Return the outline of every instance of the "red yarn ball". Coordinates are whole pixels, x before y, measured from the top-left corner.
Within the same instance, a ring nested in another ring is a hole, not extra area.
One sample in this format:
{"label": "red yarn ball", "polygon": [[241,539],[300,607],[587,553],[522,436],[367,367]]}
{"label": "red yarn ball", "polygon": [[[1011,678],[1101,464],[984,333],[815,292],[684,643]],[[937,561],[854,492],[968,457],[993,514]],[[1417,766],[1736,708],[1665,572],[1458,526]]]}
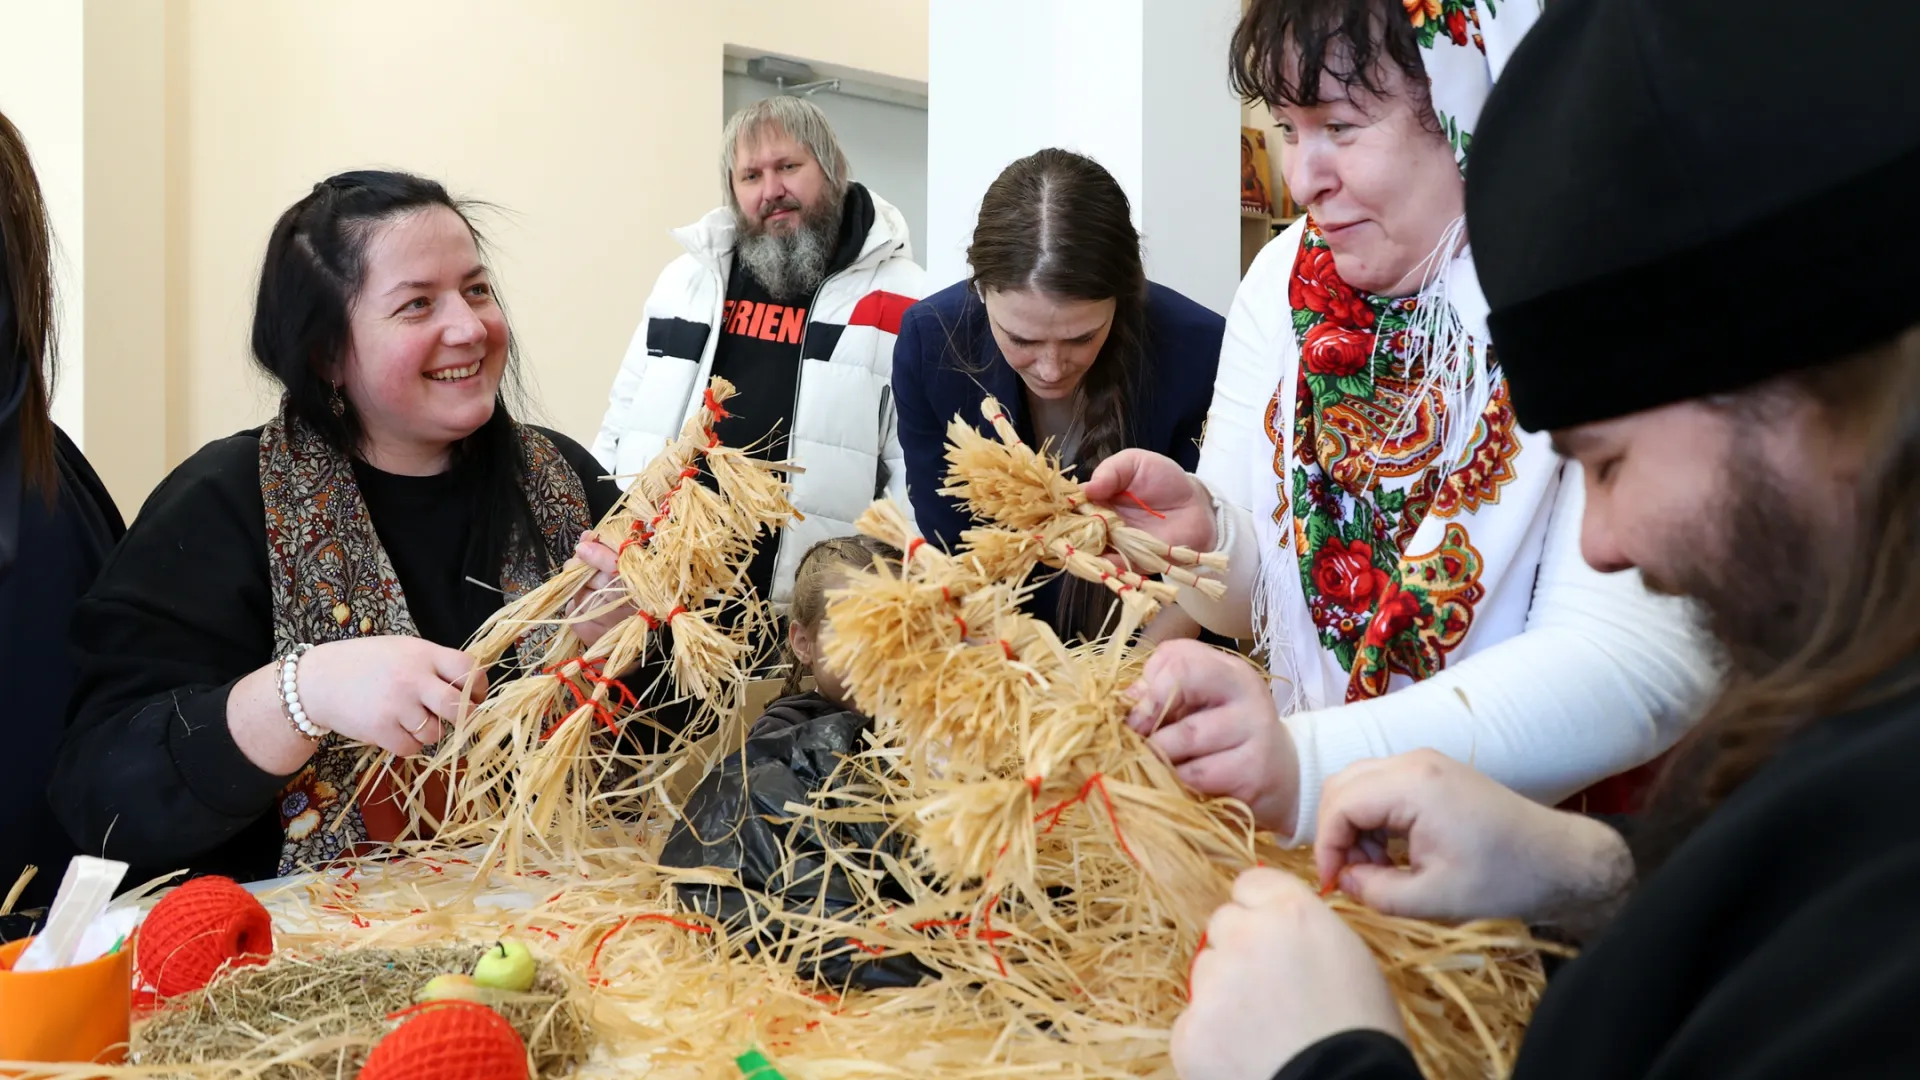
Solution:
{"label": "red yarn ball", "polygon": [[210,876],[192,879],[165,896],[145,918],[136,936],[135,956],[142,978],[154,987],[158,997],[163,999],[203,989],[229,962],[237,966],[264,963],[273,950],[271,916],[257,898],[228,877]]}
{"label": "red yarn ball", "polygon": [[406,1011],[407,1019],[376,1045],[358,1075],[358,1080],[528,1080],[527,1050],[519,1035],[508,1022],[490,1008],[474,1002],[451,1000],[431,1002]]}

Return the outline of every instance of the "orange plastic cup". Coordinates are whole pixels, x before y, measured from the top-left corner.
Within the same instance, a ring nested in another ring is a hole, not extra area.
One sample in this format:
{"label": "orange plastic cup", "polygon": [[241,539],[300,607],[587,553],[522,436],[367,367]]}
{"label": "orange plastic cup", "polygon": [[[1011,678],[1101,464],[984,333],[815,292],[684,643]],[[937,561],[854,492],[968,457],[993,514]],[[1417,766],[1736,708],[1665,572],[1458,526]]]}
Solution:
{"label": "orange plastic cup", "polygon": [[42,972],[21,973],[11,970],[31,938],[0,946],[0,1060],[20,1062],[92,1062],[115,1065],[124,1060],[130,1030],[133,947],[131,938],[117,951],[89,963]]}

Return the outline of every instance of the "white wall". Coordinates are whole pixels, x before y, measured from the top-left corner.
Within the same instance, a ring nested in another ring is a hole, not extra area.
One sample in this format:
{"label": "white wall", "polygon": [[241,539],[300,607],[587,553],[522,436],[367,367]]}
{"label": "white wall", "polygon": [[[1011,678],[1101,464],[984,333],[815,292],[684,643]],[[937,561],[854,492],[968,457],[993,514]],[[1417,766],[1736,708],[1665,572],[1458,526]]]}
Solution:
{"label": "white wall", "polygon": [[1150,277],[1224,313],[1231,301],[1239,271],[1238,144],[1240,109],[1226,85],[1226,48],[1241,0],[931,0],[929,61],[929,224],[925,255],[932,288],[966,277],[965,253],[984,190],[1009,162],[1051,145],[1091,155],[1111,172],[1132,200]]}
{"label": "white wall", "polygon": [[[1138,226],[1140,154],[1137,126],[1142,80],[1137,33],[1127,34],[1125,27],[1138,24],[1143,0],[1058,0],[1036,4],[1026,0],[933,0],[929,14],[929,225],[923,251],[932,290],[968,276],[964,257],[985,189],[1010,162],[1047,146],[1057,146],[1094,156],[1112,173],[1134,200]],[[1100,57],[1114,58],[1107,71]]]}
{"label": "white wall", "polygon": [[[808,98],[826,115],[848,158],[853,177],[900,210],[907,221],[917,261],[924,261],[927,221],[928,122],[926,110],[821,90]],[[730,71],[722,77],[727,116],[746,105],[778,93],[776,86]]]}
{"label": "white wall", "polygon": [[56,299],[60,307],[60,370],[53,407],[54,421],[84,447],[85,344],[82,283],[85,246],[84,153],[84,7],[78,2],[35,0],[0,0],[0,111],[22,132],[45,196],[55,238]]}
{"label": "white wall", "polygon": [[1242,11],[1238,0],[1147,0],[1144,13],[1147,54],[1144,64],[1142,194],[1152,232],[1146,239],[1150,274],[1161,256],[1183,284],[1168,283],[1224,315],[1240,282],[1239,141],[1242,110],[1228,86],[1228,44]]}

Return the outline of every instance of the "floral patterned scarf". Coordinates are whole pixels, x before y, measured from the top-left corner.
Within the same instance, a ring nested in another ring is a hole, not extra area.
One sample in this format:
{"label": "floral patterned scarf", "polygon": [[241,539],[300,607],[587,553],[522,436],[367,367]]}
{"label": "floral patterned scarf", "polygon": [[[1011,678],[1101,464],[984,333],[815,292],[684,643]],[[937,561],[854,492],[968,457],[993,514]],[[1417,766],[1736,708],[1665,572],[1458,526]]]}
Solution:
{"label": "floral patterned scarf", "polygon": [[[320,644],[357,637],[418,634],[391,562],[379,540],[347,457],[283,408],[261,431],[259,473],[265,507],[275,657],[283,657],[298,643]],[[284,838],[278,872],[285,875],[367,851],[370,845],[398,839],[406,820],[395,796],[403,769],[374,779],[361,793],[363,747],[330,733],[302,771],[281,791],[279,810]],[[510,599],[544,582],[546,565],[559,565],[569,557],[575,540],[591,524],[584,484],[550,440],[526,425],[516,425],[526,467],[523,481],[545,553],[515,544],[500,571],[499,585]]]}
{"label": "floral patterned scarf", "polygon": [[[1293,353],[1267,410],[1264,427],[1274,449],[1266,485],[1275,502],[1254,509],[1264,549],[1289,551],[1291,558],[1264,559],[1255,611],[1272,669],[1291,686],[1291,709],[1316,708],[1377,697],[1438,672],[1451,660],[1523,630],[1561,464],[1541,438],[1519,430],[1485,330],[1486,305],[1456,226],[1443,247],[1461,254],[1437,261],[1426,287],[1410,298],[1363,295],[1339,279],[1329,245],[1309,219],[1275,243],[1297,242],[1288,289]],[[1464,171],[1478,112],[1506,55],[1539,13],[1539,0],[1403,0],[1422,46],[1436,113]]]}

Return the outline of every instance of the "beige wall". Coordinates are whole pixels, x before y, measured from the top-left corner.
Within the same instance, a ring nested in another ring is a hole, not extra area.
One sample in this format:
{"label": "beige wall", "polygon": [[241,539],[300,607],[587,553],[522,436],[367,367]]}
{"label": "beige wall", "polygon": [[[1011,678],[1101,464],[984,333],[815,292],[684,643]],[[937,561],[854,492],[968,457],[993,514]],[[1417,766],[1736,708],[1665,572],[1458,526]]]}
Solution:
{"label": "beige wall", "polygon": [[169,444],[170,412],[178,397],[170,384],[178,380],[167,359],[179,342],[169,323],[169,304],[180,292],[168,273],[169,240],[167,155],[168,147],[166,10],[158,3],[87,3],[84,8],[85,208],[83,315],[86,343],[83,448],[128,517],[174,462]]}
{"label": "beige wall", "polygon": [[[532,416],[588,443],[597,427],[609,384],[655,275],[680,250],[666,232],[716,206],[723,48],[741,45],[916,81],[927,78],[926,0],[340,0],[318,6],[277,0],[88,0],[87,193],[103,201],[87,208],[87,265],[115,264],[124,237],[125,273],[150,282],[150,292],[130,293],[122,282],[89,294],[88,337],[118,327],[115,343],[165,370],[122,371],[124,385],[105,389],[89,379],[85,446],[129,514],[154,479],[203,442],[263,421],[274,394],[251,367],[246,339],[259,260],[274,217],[318,180],[343,169],[381,165],[417,171],[506,210],[481,220],[496,245],[499,277],[538,406]],[[131,9],[142,14],[115,33],[105,26]],[[95,370],[103,343],[90,339],[87,366]]]}

